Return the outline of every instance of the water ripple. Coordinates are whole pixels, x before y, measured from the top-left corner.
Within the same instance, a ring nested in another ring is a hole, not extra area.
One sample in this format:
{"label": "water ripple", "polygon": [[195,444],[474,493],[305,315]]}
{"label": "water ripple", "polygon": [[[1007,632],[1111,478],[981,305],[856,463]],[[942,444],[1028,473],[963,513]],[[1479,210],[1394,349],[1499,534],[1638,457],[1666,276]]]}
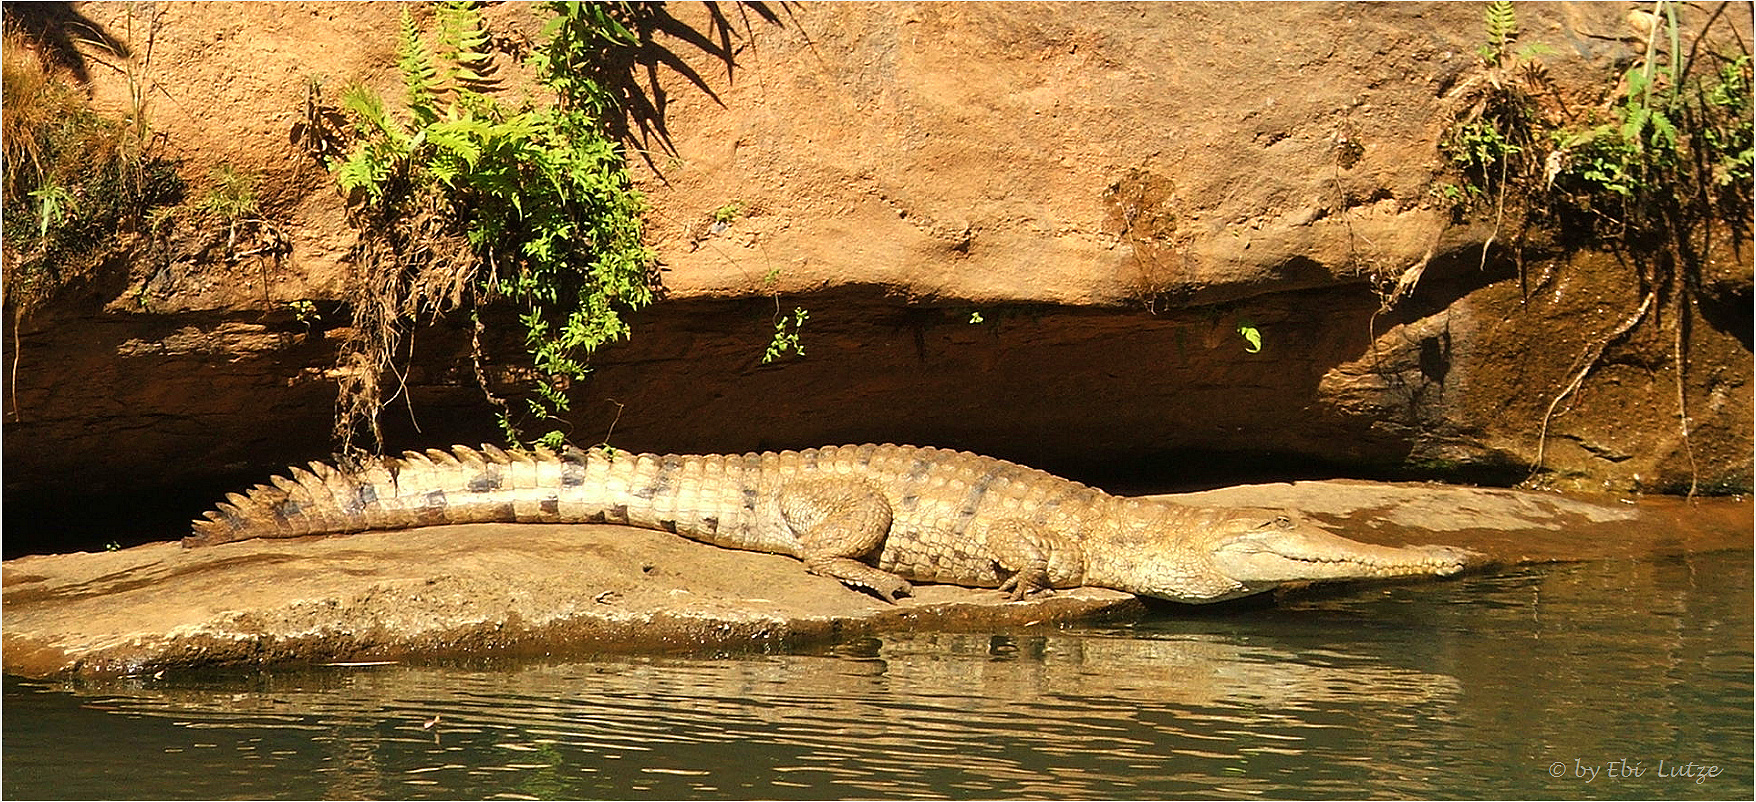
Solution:
{"label": "water ripple", "polygon": [[1556,760],[1627,757],[1716,762],[1727,770],[1718,784],[1619,785],[1618,795],[1749,796],[1751,677],[1748,554],[1715,562],[1697,558],[1693,573],[1633,562],[1567,566],[1293,603],[1248,616],[1162,616],[1084,630],[981,634],[899,633],[849,642],[820,653],[711,659],[641,658],[480,668],[388,666],[61,685],[6,679],[5,795],[13,797],[624,798],[990,798],[1590,796],[1597,788],[1554,781],[1545,769]]}

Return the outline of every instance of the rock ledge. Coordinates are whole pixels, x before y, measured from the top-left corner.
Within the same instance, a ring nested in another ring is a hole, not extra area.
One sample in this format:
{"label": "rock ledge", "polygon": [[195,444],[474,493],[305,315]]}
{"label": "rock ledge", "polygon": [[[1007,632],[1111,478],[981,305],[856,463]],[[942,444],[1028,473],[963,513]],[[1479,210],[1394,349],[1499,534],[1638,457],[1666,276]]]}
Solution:
{"label": "rock ledge", "polygon": [[[466,654],[532,655],[619,652],[688,652],[793,646],[882,630],[1030,627],[1101,616],[1140,614],[1147,605],[1129,594],[1083,588],[1025,602],[1007,602],[997,591],[928,585],[895,607],[808,573],[789,557],[721,549],[664,533],[613,526],[486,524],[279,541],[261,539],[187,551],[174,543],[155,543],[115,552],[30,556],[3,563],[4,670],[22,676],[139,674],[188,667],[296,662],[362,662]],[[1447,543],[1475,549],[1488,556],[1483,567],[1532,562],[1645,556],[1750,547],[1750,500],[1597,499],[1493,489],[1330,481],[1246,486],[1159,498],[1202,504],[1273,508],[1290,507],[1345,536],[1383,543]]]}

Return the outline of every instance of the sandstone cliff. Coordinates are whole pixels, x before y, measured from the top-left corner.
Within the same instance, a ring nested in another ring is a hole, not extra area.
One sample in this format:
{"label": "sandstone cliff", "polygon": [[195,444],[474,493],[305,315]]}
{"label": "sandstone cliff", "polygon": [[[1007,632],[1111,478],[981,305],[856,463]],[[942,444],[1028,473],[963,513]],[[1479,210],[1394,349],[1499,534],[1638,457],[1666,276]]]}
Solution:
{"label": "sandstone cliff", "polygon": [[[1103,481],[1133,475],[1189,484],[1314,472],[1517,483],[1535,462],[1545,414],[1590,350],[1640,303],[1638,269],[1599,248],[1536,242],[1515,249],[1491,213],[1459,217],[1433,195],[1448,166],[1437,144],[1458,113],[1458,89],[1479,67],[1479,4],[850,4],[666,6],[630,73],[649,111],[626,120],[668,298],[635,317],[633,339],[597,354],[592,380],[575,388],[574,441],[657,451],[722,451],[887,440],[969,449]],[[122,116],[144,86],[158,131],[194,184],[220,163],[259,179],[260,210],[284,248],[214,248],[215,232],[184,232],[172,243],[134,242],[49,307],[6,318],[5,485],[9,531],[32,515],[104,517],[103,504],[148,530],[192,517],[217,490],[329,452],[351,230],[333,182],[294,141],[310,77],[362,80],[395,89],[395,4],[156,3],[151,50],[134,41],[131,72],[84,42],[93,103]],[[1543,480],[1574,487],[1747,489],[1751,484],[1751,272],[1749,243],[1735,237],[1714,241],[1681,346],[1689,437],[1681,435],[1672,330],[1651,325],[1617,341],[1548,423]],[[498,440],[472,368],[467,320],[447,317],[415,328],[385,421],[391,448]],[[1598,101],[1641,45],[1618,4],[1518,4],[1526,39],[1544,41],[1549,78],[1582,105]],[[141,6],[76,2],[65,13],[119,39],[145,32]],[[806,307],[805,357],[759,363],[779,313]],[[537,11],[509,3],[484,11],[509,54],[539,35]],[[488,347],[513,385],[522,344],[490,313]],[[1750,42],[1747,3],[1723,13]],[[1685,27],[1706,24],[1705,11],[1684,8]],[[1413,290],[1385,303],[1399,277]]]}

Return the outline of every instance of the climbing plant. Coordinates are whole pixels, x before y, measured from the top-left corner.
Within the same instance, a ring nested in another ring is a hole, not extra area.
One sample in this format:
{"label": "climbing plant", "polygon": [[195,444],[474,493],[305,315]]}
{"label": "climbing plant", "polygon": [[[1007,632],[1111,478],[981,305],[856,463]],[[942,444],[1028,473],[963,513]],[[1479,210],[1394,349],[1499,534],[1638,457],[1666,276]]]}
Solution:
{"label": "climbing plant", "polygon": [[803,326],[809,317],[807,310],[796,307],[791,316],[781,316],[777,318],[773,335],[761,360],[764,365],[781,358],[790,350],[797,356],[802,357],[806,354],[800,338]]}
{"label": "climbing plant", "polygon": [[[477,330],[475,361],[483,393],[499,407],[498,420],[510,443],[560,445],[569,385],[587,375],[589,355],[599,347],[630,334],[622,314],[654,299],[653,258],[643,241],[644,200],[628,176],[620,147],[603,133],[601,93],[576,71],[581,49],[592,43],[632,44],[632,36],[602,8],[577,2],[544,4],[555,16],[545,30],[546,42],[530,60],[553,102],[508,105],[487,94],[497,84],[486,26],[470,3],[437,4],[431,31],[423,31],[405,6],[398,35],[397,62],[403,85],[403,109],[395,112],[370,88],[355,82],[341,92],[342,130],[335,131],[322,101],[307,102],[309,140],[348,197],[350,216],[360,235],[352,257],[358,269],[347,296],[356,324],[340,355],[342,381],[335,434],[343,449],[356,448],[363,428],[379,446],[383,388],[405,328],[418,316],[468,307]],[[535,387],[521,409],[494,394],[484,372],[479,308],[500,298],[517,304]],[[326,147],[333,137],[347,143],[345,150]]]}

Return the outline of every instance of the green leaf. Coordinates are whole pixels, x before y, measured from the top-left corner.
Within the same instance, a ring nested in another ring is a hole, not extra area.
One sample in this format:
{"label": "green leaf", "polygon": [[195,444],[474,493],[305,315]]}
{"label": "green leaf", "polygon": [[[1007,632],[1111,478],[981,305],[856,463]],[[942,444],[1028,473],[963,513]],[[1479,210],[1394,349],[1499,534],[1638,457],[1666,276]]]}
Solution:
{"label": "green leaf", "polygon": [[361,146],[350,152],[335,170],[337,184],[345,190],[365,189],[370,197],[375,199],[381,195],[383,183],[387,180],[389,167],[378,159],[373,149],[366,146]]}
{"label": "green leaf", "polygon": [[1619,132],[1622,139],[1630,143],[1639,144],[1651,113],[1645,106],[1635,106],[1630,109]]}
{"label": "green leaf", "polygon": [[71,195],[65,187],[51,182],[45,182],[36,189],[31,191],[28,195],[38,202],[39,237],[45,237],[51,227],[60,222],[66,215],[67,208],[71,201]]}
{"label": "green leaf", "polygon": [[1487,4],[1484,14],[1485,29],[1490,42],[1496,45],[1502,45],[1518,33],[1518,25],[1511,0],[1495,0]]}
{"label": "green leaf", "polygon": [[487,126],[475,120],[462,120],[454,123],[436,123],[425,130],[427,142],[437,148],[444,154],[461,158],[473,168],[484,151],[477,141],[488,132]]}
{"label": "green leaf", "polygon": [[406,93],[406,102],[410,110],[423,122],[431,122],[437,116],[434,110],[435,98],[442,85],[435,66],[433,57],[425,45],[408,9],[405,5],[402,12],[397,48],[398,66],[403,77]]}
{"label": "green leaf", "polygon": [[800,338],[802,327],[808,318],[808,312],[802,308],[796,308],[790,317],[784,316],[776,321],[774,335],[761,361],[765,364],[771,363],[790,350],[800,357],[805,355]]}
{"label": "green leaf", "polygon": [[351,82],[344,87],[341,98],[342,107],[356,116],[356,118],[376,129],[385,136],[400,136],[402,132],[394,128],[388,119],[384,107],[382,97],[374,90],[360,82]]}
{"label": "green leaf", "polygon": [[1253,324],[1247,321],[1240,321],[1236,328],[1237,333],[1241,335],[1246,343],[1245,350],[1249,353],[1259,353],[1262,348],[1262,335],[1258,328]]}
{"label": "green leaf", "polygon": [[[494,79],[488,32],[472,2],[445,2],[436,6],[433,26],[424,32],[406,12],[398,36],[397,64],[407,95],[408,113],[388,112],[383,98],[360,84],[343,94],[357,140],[333,166],[338,187],[366,194],[366,225],[382,228],[378,253],[395,254],[398,286],[392,288],[392,308],[411,308],[423,282],[457,278],[425,275],[433,237],[460,237],[470,247],[477,300],[500,294],[518,302],[528,364],[537,376],[520,408],[541,422],[569,409],[568,380],[586,377],[594,349],[629,335],[624,313],[654,300],[648,274],[654,259],[641,234],[646,206],[628,174],[623,152],[592,112],[610,109],[616,100],[595,81],[612,49],[637,43],[638,37],[619,21],[637,13],[631,6],[570,3],[546,5],[556,16],[543,30],[550,39],[532,59],[540,80],[564,99],[560,105],[508,107],[472,88]],[[789,351],[799,351],[797,336],[806,314],[800,309],[783,321]],[[513,443],[522,436],[503,401],[496,420]]]}
{"label": "green leaf", "polygon": [[1643,66],[1637,65],[1628,70],[1625,74],[1627,85],[1627,99],[1633,105],[1635,96],[1644,95],[1649,85],[1649,75]]}
{"label": "green leaf", "polygon": [[1678,132],[1675,126],[1668,116],[1661,112],[1656,111],[1651,114],[1649,121],[1652,131],[1651,143],[1668,151],[1675,151],[1678,141]]}

